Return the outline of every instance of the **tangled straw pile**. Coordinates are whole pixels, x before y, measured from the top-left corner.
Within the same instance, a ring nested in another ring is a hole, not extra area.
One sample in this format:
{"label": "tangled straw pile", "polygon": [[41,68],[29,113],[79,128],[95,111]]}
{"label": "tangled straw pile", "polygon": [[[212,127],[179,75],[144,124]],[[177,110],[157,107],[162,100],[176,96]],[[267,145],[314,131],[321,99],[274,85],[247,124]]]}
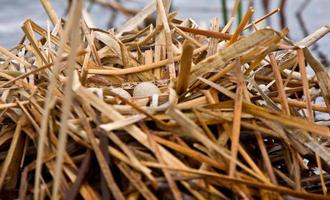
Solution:
{"label": "tangled straw pile", "polygon": [[[301,41],[295,43],[286,37],[288,30],[276,31],[270,28],[257,28],[257,24],[278,10],[249,24],[254,9],[249,8],[236,29],[232,28],[233,17],[219,32],[219,22],[213,19],[211,30],[199,29],[191,19],[177,19],[174,13],[168,13],[169,5],[159,0],[150,3],[118,29],[105,31],[93,27],[86,14],[82,14],[82,0],[74,0],[67,20],[59,19],[48,0],[41,0],[54,28],[42,28],[29,19],[23,24],[24,38],[14,49],[0,48],[1,65],[0,78],[1,99],[0,106],[1,125],[0,140],[1,157],[0,188],[2,198],[39,199],[107,199],[111,196],[117,199],[228,199],[281,199],[291,196],[306,199],[330,199],[326,194],[330,178],[329,121],[316,122],[315,112],[330,113],[330,80],[325,68],[307,48],[330,31],[329,27],[323,27]],[[156,25],[140,26],[147,18],[151,18],[156,11]],[[305,72],[308,65],[315,72],[315,76],[310,76]],[[314,104],[316,98],[324,99],[325,105]],[[324,173],[317,174],[315,168]]]}

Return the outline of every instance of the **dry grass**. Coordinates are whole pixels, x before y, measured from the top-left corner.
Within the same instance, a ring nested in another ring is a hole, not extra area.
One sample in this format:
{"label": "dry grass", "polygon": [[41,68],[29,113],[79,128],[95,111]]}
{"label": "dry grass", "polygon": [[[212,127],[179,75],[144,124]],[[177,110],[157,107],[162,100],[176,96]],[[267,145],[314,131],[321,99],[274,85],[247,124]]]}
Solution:
{"label": "dry grass", "polygon": [[[59,18],[48,0],[41,0],[53,26],[45,29],[30,20],[25,21],[22,28],[26,37],[13,49],[0,48],[0,122],[0,183],[1,197],[9,197],[10,192],[20,199],[100,199],[104,198],[127,199],[282,199],[289,196],[307,199],[330,199],[327,193],[330,179],[329,122],[317,122],[319,113],[330,116],[330,79],[326,69],[312,54],[308,48],[330,31],[326,25],[301,41],[295,42],[286,37],[288,29],[277,31],[271,28],[257,28],[256,24],[276,13],[277,9],[251,23],[254,8],[249,8],[237,28],[232,28],[235,11],[226,25],[220,30],[219,20],[213,19],[211,30],[201,29],[190,19],[177,19],[174,13],[170,13],[168,1],[153,1],[140,11],[133,12],[116,3],[99,2],[132,17],[120,28],[108,31],[92,28],[81,12],[82,0],[75,0],[66,20]],[[160,95],[126,98],[113,92],[113,88],[121,88],[131,94],[136,85],[147,81],[153,82],[161,91]],[[155,26],[151,24],[141,25],[146,19],[151,18],[153,13],[157,14]],[[310,77],[305,70],[310,66],[316,76]],[[316,98],[324,100],[325,104],[315,104]],[[325,170],[320,174],[315,174],[314,169]],[[255,28],[247,33],[246,28]]]}

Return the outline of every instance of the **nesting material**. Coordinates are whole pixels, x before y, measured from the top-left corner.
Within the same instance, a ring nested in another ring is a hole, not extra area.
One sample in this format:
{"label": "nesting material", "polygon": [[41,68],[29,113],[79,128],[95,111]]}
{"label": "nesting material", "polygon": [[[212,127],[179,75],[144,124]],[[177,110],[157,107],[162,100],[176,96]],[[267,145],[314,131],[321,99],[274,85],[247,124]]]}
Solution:
{"label": "nesting material", "polygon": [[132,97],[130,93],[125,90],[121,88],[114,88],[110,90],[112,92],[119,96],[124,97],[122,98],[128,99]]}
{"label": "nesting material", "polygon": [[[45,28],[28,19],[22,26],[25,35],[15,48],[0,48],[1,63],[0,68],[0,196],[6,199],[118,199],[287,199],[291,198],[312,199],[330,199],[327,194],[330,178],[329,122],[330,104],[330,78],[324,66],[310,51],[309,47],[330,31],[328,26],[322,27],[314,33],[298,42],[287,39],[288,29],[276,30],[269,28],[256,28],[256,24],[279,11],[274,11],[259,19],[251,21],[254,10],[249,8],[237,28],[232,24],[235,19],[235,11],[227,24],[219,24],[218,20],[212,20],[211,30],[201,29],[190,19],[178,19],[175,13],[169,13],[169,1],[153,1],[140,11],[131,11],[115,1],[96,1],[131,18],[121,27],[107,31],[90,27],[81,11],[83,0],[73,0],[67,19],[60,19],[48,0],[41,0],[52,24]],[[316,73],[311,78],[305,73],[308,66]],[[156,16],[154,25],[147,23]]]}

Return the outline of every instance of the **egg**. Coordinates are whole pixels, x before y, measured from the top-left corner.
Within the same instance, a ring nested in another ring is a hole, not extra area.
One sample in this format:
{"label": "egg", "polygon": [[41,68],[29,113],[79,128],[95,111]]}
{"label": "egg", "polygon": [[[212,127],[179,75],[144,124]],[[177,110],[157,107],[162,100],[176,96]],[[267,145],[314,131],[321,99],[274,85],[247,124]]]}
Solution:
{"label": "egg", "polygon": [[112,90],[111,88],[111,92],[112,92],[126,99],[132,98],[131,97],[130,93],[125,90],[121,88],[113,88]]}
{"label": "egg", "polygon": [[142,97],[147,96],[160,95],[161,93],[160,89],[154,84],[151,82],[142,82],[135,87],[133,91],[133,97]]}

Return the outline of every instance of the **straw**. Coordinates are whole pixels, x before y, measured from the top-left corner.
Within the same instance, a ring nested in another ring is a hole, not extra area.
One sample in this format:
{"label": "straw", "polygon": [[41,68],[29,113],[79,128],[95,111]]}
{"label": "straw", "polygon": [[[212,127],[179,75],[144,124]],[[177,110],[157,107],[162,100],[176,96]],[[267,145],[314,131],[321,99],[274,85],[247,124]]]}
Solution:
{"label": "straw", "polygon": [[[328,117],[330,112],[330,79],[326,68],[312,53],[309,48],[324,37],[330,29],[324,25],[300,41],[293,41],[288,36],[288,29],[278,30],[271,27],[262,27],[262,22],[280,10],[276,8],[252,22],[254,7],[245,7],[245,2],[237,0],[231,9],[228,5],[222,5],[225,23],[221,25],[216,18],[212,19],[210,27],[201,27],[191,19],[183,19],[170,10],[172,2],[168,0],[155,0],[136,10],[128,9],[123,2],[99,0],[94,2],[128,18],[126,22],[110,30],[95,28],[86,11],[82,16],[83,5],[81,0],[73,0],[68,17],[63,19],[54,11],[51,1],[40,1],[50,21],[45,28],[28,18],[22,25],[23,39],[12,49],[0,48],[0,165],[0,191],[5,199],[160,199],[328,199],[330,153],[328,149],[330,134]],[[246,8],[245,13],[237,27],[233,26],[236,16]],[[308,66],[315,72],[315,77],[307,74]],[[231,10],[231,18],[227,19],[227,10]],[[139,87],[142,82],[147,87]],[[145,96],[137,96],[140,91]],[[322,171],[318,175],[316,169]]]}

